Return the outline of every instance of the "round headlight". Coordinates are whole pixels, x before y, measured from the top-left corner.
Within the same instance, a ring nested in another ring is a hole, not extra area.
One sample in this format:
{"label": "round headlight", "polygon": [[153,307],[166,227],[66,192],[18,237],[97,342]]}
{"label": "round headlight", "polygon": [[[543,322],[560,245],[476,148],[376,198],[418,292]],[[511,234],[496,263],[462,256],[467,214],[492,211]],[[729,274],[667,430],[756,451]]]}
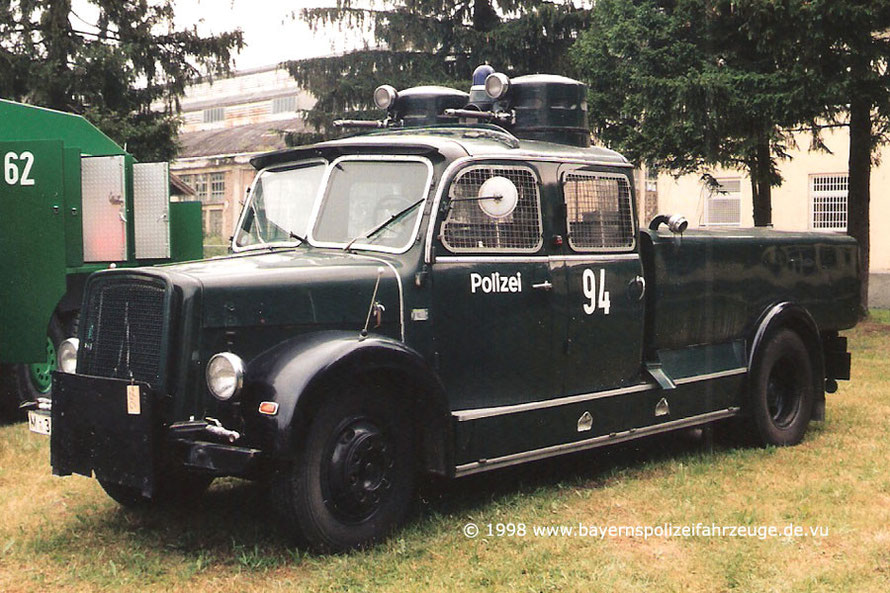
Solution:
{"label": "round headlight", "polygon": [[381,85],[374,90],[374,100],[377,107],[384,110],[388,110],[393,106],[398,95],[396,89],[390,85]]}
{"label": "round headlight", "polygon": [[506,95],[510,85],[510,80],[508,76],[502,73],[496,72],[489,75],[485,80],[485,90],[489,97],[495,100],[501,99]]}
{"label": "round headlight", "polygon": [[76,338],[68,338],[61,343],[57,350],[57,363],[58,369],[62,372],[72,374],[76,372],[77,355],[80,341]]}
{"label": "round headlight", "polygon": [[216,354],[209,360],[206,371],[206,381],[209,389],[216,398],[225,401],[232,399],[240,392],[243,385],[244,375],[244,364],[240,357],[228,352]]}

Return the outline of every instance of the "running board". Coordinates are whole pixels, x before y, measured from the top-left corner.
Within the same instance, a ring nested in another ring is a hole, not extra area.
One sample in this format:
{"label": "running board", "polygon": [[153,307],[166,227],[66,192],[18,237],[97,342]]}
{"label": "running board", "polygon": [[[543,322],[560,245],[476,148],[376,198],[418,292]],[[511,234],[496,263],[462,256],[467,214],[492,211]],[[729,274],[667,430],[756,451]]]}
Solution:
{"label": "running board", "polygon": [[561,444],[503,456],[497,458],[481,460],[457,466],[455,470],[455,476],[459,477],[487,471],[573,452],[581,451],[618,443],[642,437],[700,425],[738,415],[739,407],[732,407],[722,410],[698,415],[650,426],[609,434],[574,442]]}

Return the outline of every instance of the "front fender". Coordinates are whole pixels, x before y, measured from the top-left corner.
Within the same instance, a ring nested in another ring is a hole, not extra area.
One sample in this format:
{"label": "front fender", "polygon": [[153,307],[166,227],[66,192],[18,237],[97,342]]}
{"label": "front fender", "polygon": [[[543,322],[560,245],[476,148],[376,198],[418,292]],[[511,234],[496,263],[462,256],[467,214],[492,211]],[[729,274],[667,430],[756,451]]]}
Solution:
{"label": "front fender", "polygon": [[[263,352],[247,364],[242,405],[246,429],[251,441],[277,458],[286,459],[291,458],[320,397],[325,395],[325,387],[337,380],[343,380],[356,375],[377,372],[395,373],[409,382],[425,404],[417,408],[424,412],[423,422],[431,422],[439,427],[437,440],[443,439],[435,448],[441,451],[447,439],[449,412],[441,382],[427,363],[418,353],[401,342],[387,337],[372,335],[362,340],[355,331],[325,331],[297,337],[283,342]],[[279,410],[275,416],[265,416],[257,413],[260,402],[276,402]]]}

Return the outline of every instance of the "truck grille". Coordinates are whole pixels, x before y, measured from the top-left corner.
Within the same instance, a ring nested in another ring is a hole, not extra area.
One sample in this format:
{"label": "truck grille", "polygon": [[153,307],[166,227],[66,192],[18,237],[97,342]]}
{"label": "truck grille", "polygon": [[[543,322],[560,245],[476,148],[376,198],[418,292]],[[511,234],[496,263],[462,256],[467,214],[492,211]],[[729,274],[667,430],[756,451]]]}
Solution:
{"label": "truck grille", "polygon": [[95,376],[134,380],[156,385],[160,380],[165,322],[166,296],[166,286],[162,280],[130,277],[114,277],[95,281],[91,286],[82,324],[84,342],[78,372]]}

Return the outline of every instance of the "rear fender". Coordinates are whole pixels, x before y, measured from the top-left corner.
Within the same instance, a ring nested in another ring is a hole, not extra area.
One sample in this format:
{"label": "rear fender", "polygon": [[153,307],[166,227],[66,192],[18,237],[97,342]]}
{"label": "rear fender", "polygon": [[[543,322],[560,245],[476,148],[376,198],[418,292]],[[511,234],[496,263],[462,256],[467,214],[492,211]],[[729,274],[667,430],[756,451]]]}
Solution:
{"label": "rear fender", "polygon": [[803,306],[790,302],[781,302],[768,309],[759,320],[750,343],[748,366],[749,378],[759,362],[760,356],[771,334],[780,328],[786,327],[796,332],[802,339],[809,353],[813,366],[813,382],[815,393],[815,406],[813,412],[813,420],[825,420],[825,361],[819,329],[811,314]]}
{"label": "rear fender", "polygon": [[[336,391],[329,388],[359,376],[372,381],[379,376],[381,383],[396,380],[415,400],[415,425],[423,442],[424,458],[421,463],[433,473],[447,473],[450,463],[450,415],[443,388],[435,373],[418,353],[401,342],[381,336],[371,336],[361,340],[356,332],[327,331],[302,336],[283,342],[259,355],[247,364],[243,401],[246,430],[262,449],[281,459],[291,459],[322,398],[336,396]],[[257,411],[261,401],[278,403],[277,415],[261,416]]]}

